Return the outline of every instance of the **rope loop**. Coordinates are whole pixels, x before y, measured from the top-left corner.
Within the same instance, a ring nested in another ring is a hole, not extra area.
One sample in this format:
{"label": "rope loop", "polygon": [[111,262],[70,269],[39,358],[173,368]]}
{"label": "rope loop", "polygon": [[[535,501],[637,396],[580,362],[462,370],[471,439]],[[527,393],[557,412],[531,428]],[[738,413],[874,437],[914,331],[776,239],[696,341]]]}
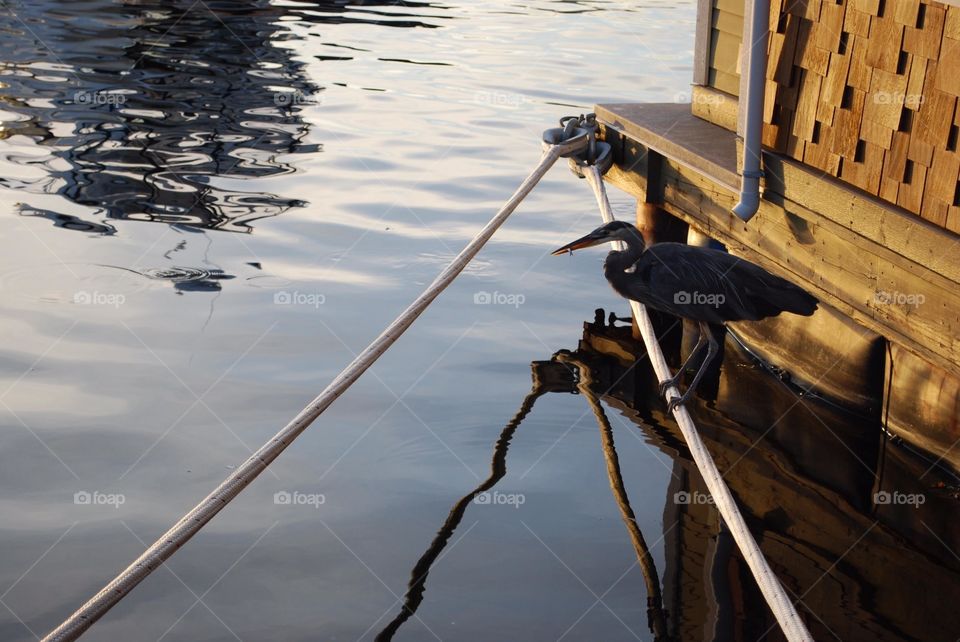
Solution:
{"label": "rope loop", "polygon": [[585,133],[587,140],[586,148],[580,153],[567,155],[569,167],[574,174],[581,178],[585,178],[585,168],[596,166],[602,175],[606,173],[613,164],[612,148],[610,144],[598,139],[598,134],[600,126],[596,119],[596,114],[590,113],[577,116],[567,116],[560,119],[561,129],[547,131],[559,131],[561,136],[571,131],[580,131]]}
{"label": "rope loop", "polygon": [[543,145],[545,149],[556,146],[563,146],[564,150],[560,153],[560,157],[569,158],[582,154],[591,146],[593,137],[590,128],[580,126],[585,117],[567,116],[560,119],[560,127],[544,130],[542,137]]}

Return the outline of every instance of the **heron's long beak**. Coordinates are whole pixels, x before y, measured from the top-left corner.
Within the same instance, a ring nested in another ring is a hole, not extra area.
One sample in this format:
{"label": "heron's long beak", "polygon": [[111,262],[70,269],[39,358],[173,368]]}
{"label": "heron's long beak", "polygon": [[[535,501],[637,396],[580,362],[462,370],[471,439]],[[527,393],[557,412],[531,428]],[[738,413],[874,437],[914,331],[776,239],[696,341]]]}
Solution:
{"label": "heron's long beak", "polygon": [[601,244],[610,241],[604,236],[597,235],[594,231],[591,233],[572,242],[552,252],[552,255],[557,256],[576,250]]}

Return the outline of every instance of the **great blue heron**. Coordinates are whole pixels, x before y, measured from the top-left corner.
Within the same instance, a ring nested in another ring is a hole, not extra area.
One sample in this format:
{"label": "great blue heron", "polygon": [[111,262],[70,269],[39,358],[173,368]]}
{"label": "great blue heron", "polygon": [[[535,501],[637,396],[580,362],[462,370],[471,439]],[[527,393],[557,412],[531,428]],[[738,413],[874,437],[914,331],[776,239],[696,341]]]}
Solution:
{"label": "great blue heron", "polygon": [[554,251],[555,256],[579,249],[610,242],[623,241],[627,249],[609,252],[604,263],[604,275],[615,291],[623,297],[637,301],[649,307],[697,322],[700,330],[697,344],[675,376],[660,384],[660,394],[664,395],[669,386],[676,385],[689,362],[708,344],[708,354],[683,395],[671,401],[668,407],[670,411],[689,400],[719,348],[708,324],[722,324],[728,321],[757,320],[787,312],[809,317],[817,308],[817,299],[802,289],[750,262],[718,250],[672,242],[658,243],[646,247],[639,230],[631,224],[621,221],[613,221]]}

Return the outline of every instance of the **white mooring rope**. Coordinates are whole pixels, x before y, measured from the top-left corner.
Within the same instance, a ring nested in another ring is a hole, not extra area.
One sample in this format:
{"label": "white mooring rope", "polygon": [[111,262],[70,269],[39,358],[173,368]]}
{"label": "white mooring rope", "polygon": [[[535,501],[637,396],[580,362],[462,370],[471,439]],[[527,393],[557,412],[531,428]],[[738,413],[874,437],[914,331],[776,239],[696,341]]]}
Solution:
{"label": "white mooring rope", "polygon": [[[673,412],[691,454],[722,517],[730,530],[767,602],[789,642],[813,642],[813,638],[798,614],[781,583],[772,570],[747,526],[731,493],[703,442],[686,408],[682,405],[676,407]],[[661,350],[652,324],[644,306],[631,299],[630,304],[656,375],[661,382],[670,378],[672,374]],[[615,221],[606,193],[601,173],[595,165],[590,165],[582,171],[594,191],[604,222]],[[675,385],[667,389],[667,401],[677,398],[681,395]]]}
{"label": "white mooring rope", "polygon": [[240,466],[208,496],[192,509],[111,582],[44,638],[43,642],[62,642],[75,640],[182,546],[245,488],[322,413],[343,393],[397,340],[444,289],[454,280],[559,158],[582,150],[587,144],[586,136],[581,135],[563,142],[547,146],[537,166],[498,212],[425,290],[306,407],[289,423]]}

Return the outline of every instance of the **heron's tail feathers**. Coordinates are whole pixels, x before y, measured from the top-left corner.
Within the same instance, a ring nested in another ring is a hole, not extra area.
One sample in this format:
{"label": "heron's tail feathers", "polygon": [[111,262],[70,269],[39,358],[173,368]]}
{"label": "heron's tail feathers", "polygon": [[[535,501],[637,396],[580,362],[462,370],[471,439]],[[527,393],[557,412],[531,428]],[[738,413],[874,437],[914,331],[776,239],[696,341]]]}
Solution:
{"label": "heron's tail feathers", "polygon": [[798,287],[794,286],[791,289],[778,291],[778,297],[779,305],[783,311],[803,316],[811,316],[818,308],[818,301],[815,297]]}
{"label": "heron's tail feathers", "polygon": [[818,309],[818,300],[803,289],[790,282],[770,274],[771,279],[766,279],[762,307],[770,308],[761,312],[767,313],[763,316],[773,316],[783,312],[787,312],[803,316],[810,316]]}

